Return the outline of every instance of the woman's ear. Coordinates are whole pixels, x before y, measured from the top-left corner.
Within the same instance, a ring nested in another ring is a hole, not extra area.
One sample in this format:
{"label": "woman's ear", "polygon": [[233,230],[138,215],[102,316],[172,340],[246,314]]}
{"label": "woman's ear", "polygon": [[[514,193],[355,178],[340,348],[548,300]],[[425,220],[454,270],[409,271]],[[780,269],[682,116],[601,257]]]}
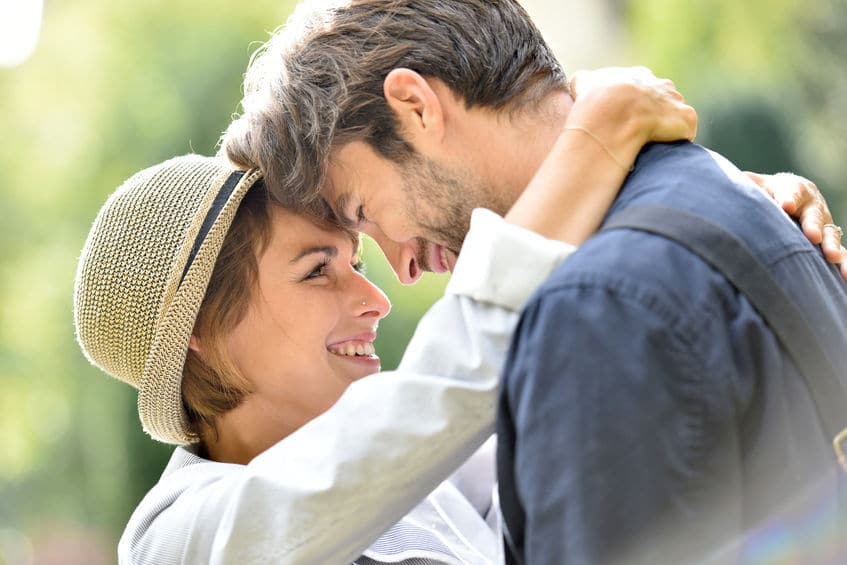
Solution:
{"label": "woman's ear", "polygon": [[192,334],[190,337],[188,346],[191,351],[198,355],[202,353],[202,350],[199,339],[196,335]]}
{"label": "woman's ear", "polygon": [[419,150],[427,145],[440,143],[444,136],[444,108],[438,95],[428,80],[415,71],[405,68],[395,68],[384,79],[384,95],[390,108],[392,109],[400,124],[401,133],[412,146]]}

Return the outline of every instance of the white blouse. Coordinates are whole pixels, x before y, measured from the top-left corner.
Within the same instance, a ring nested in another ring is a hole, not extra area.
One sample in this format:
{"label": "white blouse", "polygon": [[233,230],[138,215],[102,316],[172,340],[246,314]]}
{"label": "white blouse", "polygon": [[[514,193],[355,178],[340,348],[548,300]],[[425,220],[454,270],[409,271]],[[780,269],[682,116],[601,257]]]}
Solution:
{"label": "white blouse", "polygon": [[122,564],[233,563],[350,564],[361,557],[383,559],[393,524],[414,523],[432,536],[415,536],[418,546],[427,539],[438,540],[449,552],[431,553],[431,559],[447,563],[489,563],[499,561],[500,540],[473,506],[468,488],[459,491],[457,480],[442,484],[493,432],[500,373],[520,309],[532,293],[574,248],[511,225],[490,211],[477,209],[446,293],[423,317],[397,370],[379,373],[354,382],[331,409],[253,459],[247,466],[199,459],[190,449],[177,448],[161,478],[135,509],[118,546],[119,559]]}

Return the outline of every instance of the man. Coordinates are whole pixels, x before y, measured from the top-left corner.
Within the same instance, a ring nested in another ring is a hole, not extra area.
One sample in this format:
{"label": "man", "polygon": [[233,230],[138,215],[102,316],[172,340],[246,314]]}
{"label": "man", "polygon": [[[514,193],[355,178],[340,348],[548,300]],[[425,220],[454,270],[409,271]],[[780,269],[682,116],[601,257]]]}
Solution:
{"label": "man", "polygon": [[[811,488],[817,475],[834,470],[834,458],[801,375],[775,335],[745,297],[700,258],[667,239],[641,232],[617,231],[598,234],[551,278],[527,307],[515,340],[501,400],[499,470],[512,558],[541,563],[642,559],[654,562],[692,561],[733,545],[741,535],[779,512],[786,501],[775,494]],[[247,78],[244,107],[249,136],[226,146],[235,160],[260,164],[281,201],[297,206],[315,202],[317,186],[336,213],[378,240],[402,282],[413,283],[423,270],[449,271],[462,244],[472,209],[482,205],[504,215],[537,172],[557,173],[550,151],[577,143],[590,144],[625,171],[635,160],[627,124],[583,122],[573,114],[563,72],[522,8],[512,1],[385,0],[301,10],[256,61]],[[844,286],[776,208],[767,206],[732,165],[692,144],[653,145],[641,153],[612,213],[652,201],[718,222],[754,249],[787,294],[816,316],[821,344],[836,366],[847,364],[847,296]],[[847,275],[839,229],[826,219],[822,233],[812,235]],[[301,166],[282,171],[277,164],[294,162]],[[543,226],[555,232],[568,226]]]}

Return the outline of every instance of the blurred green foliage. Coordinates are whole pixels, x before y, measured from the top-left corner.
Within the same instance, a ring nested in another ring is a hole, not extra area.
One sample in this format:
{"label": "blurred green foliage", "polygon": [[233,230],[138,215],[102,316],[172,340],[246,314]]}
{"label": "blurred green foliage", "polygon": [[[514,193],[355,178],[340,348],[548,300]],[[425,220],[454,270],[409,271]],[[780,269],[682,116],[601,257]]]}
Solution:
{"label": "blurred green foliage", "polygon": [[[171,450],[144,437],[136,416],[134,391],[90,366],[77,349],[73,334],[71,296],[75,264],[90,224],[106,196],[135,171],[172,156],[192,151],[211,155],[240,98],[239,84],[249,55],[290,12],[292,1],[257,0],[246,4],[194,0],[107,3],[83,0],[76,2],[46,2],[41,42],[35,56],[19,68],[0,70],[0,243],[0,564],[27,555],[43,556],[58,535],[101,545],[101,553],[65,553],[64,562],[113,562],[115,542],[134,506],[159,475]],[[617,1],[633,48],[628,58],[673,78],[701,113],[701,139],[747,167],[765,172],[790,169],[809,175],[824,188],[842,222],[847,215],[843,178],[847,178],[845,108],[847,80],[841,65],[847,56],[847,4],[842,0],[810,0],[802,4],[788,0],[677,2],[666,0]],[[370,274],[395,302],[393,314],[383,322],[378,345],[386,369],[395,366],[419,316],[443,290],[445,278],[428,277],[424,284],[408,289],[397,284],[372,241],[365,244]]]}
{"label": "blurred green foliage", "polygon": [[836,219],[842,222],[847,214],[847,116],[847,74],[843,68],[847,55],[847,2],[843,0],[812,0],[804,3],[791,0],[768,0],[681,2],[670,0],[642,0],[623,3],[623,18],[631,38],[629,57],[633,63],[649,65],[658,75],[671,77],[700,115],[700,130],[697,141],[725,154],[744,169],[767,173],[793,171],[813,179],[825,194]]}
{"label": "blurred green foliage", "polygon": [[[95,531],[105,541],[106,563],[113,560],[114,545],[134,506],[159,476],[172,448],[151,441],[141,430],[136,413],[134,391],[88,364],[74,341],[71,299],[76,262],[93,218],[108,194],[132,173],[177,154],[192,152],[214,154],[217,141],[238,105],[241,79],[250,54],[288,14],[294,2],[258,1],[242,7],[233,3],[182,2],[104,3],[90,0],[76,3],[47,2],[40,45],[34,57],[19,68],[0,71],[0,130],[5,134],[0,155],[0,208],[4,215],[0,227],[0,409],[0,535],[0,563],[15,552],[13,540],[30,539],[38,560],[40,547],[53,544],[58,532],[68,538]],[[413,289],[399,286],[372,241],[366,243],[365,255],[372,260],[371,271],[394,300],[396,314],[386,321],[378,344],[387,368],[395,366],[418,318],[443,290],[444,281],[434,277]]]}
{"label": "blurred green foliage", "polygon": [[76,260],[90,225],[105,197],[133,172],[175,155],[193,151],[211,154],[240,97],[240,80],[250,53],[290,11],[291,2],[252,1],[246,10],[234,3],[176,2],[103,3],[90,0],[82,2],[47,2],[40,45],[32,60],[17,68],[0,71],[0,131],[4,132],[0,161],[0,208],[3,212],[0,238],[0,432],[0,528],[18,528],[33,540],[36,550],[59,532],[74,532],[82,526],[102,536],[110,552],[132,509],[159,474],[170,450],[145,438],[136,417],[134,391],[89,365],[74,342],[71,299]]}

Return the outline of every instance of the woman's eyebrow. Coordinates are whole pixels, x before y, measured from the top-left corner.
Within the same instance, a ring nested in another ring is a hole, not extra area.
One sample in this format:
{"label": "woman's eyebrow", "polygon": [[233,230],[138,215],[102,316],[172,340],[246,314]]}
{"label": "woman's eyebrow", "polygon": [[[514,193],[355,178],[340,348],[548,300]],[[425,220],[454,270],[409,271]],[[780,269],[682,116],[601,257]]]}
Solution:
{"label": "woman's eyebrow", "polygon": [[317,246],[305,249],[292,259],[290,260],[290,264],[296,263],[308,255],[317,254],[323,254],[331,258],[335,258],[338,254],[338,248],[334,246]]}

